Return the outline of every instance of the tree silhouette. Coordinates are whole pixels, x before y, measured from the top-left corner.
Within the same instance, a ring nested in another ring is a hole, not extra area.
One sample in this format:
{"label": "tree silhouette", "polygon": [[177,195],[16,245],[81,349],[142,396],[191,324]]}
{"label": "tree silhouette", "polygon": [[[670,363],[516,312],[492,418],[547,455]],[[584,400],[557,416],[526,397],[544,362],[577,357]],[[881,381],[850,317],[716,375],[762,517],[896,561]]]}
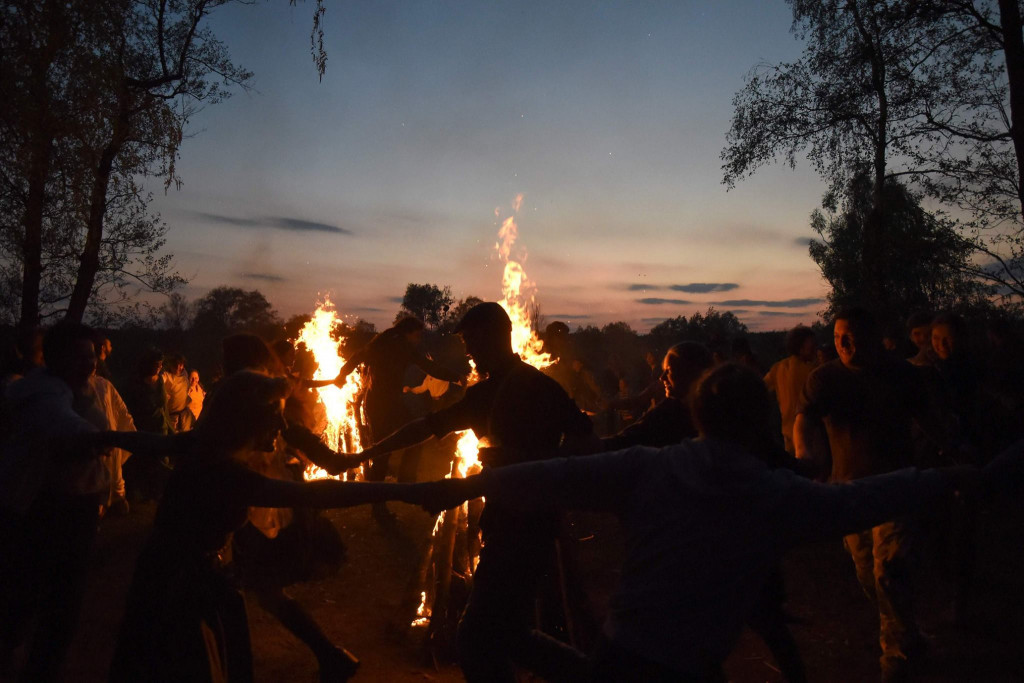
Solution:
{"label": "tree silhouette", "polygon": [[231,85],[245,85],[251,74],[232,64],[222,43],[203,24],[206,15],[229,0],[72,0],[68,2],[12,1],[6,4],[0,30],[5,59],[0,60],[0,88],[6,99],[0,119],[0,284],[7,290],[2,300],[20,300],[19,318],[25,324],[35,323],[41,316],[64,312],[69,319],[81,321],[88,307],[123,303],[132,299],[131,287],[167,292],[183,280],[172,269],[169,257],[159,255],[166,227],[146,210],[150,199],[137,179],[157,175],[168,185],[176,180],[174,163],[190,117],[200,106],[214,103],[229,95]]}
{"label": "tree silhouette", "polygon": [[983,285],[968,272],[974,246],[959,234],[952,221],[924,210],[918,197],[895,179],[886,180],[884,201],[887,238],[878,265],[884,272],[889,293],[884,307],[872,299],[862,277],[864,267],[860,245],[872,202],[872,180],[863,172],[850,181],[841,206],[837,206],[835,195],[826,198],[825,212],[817,210],[812,214],[811,225],[821,239],[812,240],[808,251],[832,289],[828,296],[829,314],[851,305],[869,306],[885,321],[895,323],[904,320],[909,313],[919,310],[974,310],[987,308],[992,289]]}

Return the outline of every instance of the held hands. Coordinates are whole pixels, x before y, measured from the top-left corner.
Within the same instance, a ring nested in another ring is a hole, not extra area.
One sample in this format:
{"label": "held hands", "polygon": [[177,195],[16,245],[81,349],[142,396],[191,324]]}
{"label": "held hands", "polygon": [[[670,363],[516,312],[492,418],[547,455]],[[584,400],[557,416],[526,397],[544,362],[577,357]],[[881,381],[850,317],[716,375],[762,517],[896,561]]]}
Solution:
{"label": "held hands", "polygon": [[437,515],[443,511],[452,509],[471,499],[478,497],[480,492],[476,490],[478,482],[476,477],[469,477],[465,479],[454,478],[416,484],[415,500],[409,501],[418,504],[431,515]]}

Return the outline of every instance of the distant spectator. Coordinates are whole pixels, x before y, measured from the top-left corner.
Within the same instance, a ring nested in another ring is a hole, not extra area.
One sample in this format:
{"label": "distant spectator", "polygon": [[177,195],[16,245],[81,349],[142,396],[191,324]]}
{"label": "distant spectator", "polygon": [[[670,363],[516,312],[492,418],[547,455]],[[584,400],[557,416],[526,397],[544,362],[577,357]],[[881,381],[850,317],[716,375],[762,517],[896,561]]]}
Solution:
{"label": "distant spectator", "polygon": [[932,324],[932,314],[924,312],[917,312],[908,318],[907,327],[908,335],[916,350],[916,354],[907,360],[915,366],[932,366],[935,361],[935,355],[931,344]]}
{"label": "distant spectator", "polygon": [[787,357],[775,363],[764,377],[765,384],[770,393],[775,395],[781,414],[781,429],[786,451],[791,454],[795,454],[793,439],[793,426],[799,405],[801,395],[809,375],[816,365],[816,342],[814,332],[808,327],[800,325],[790,330],[786,339]]}
{"label": "distant spectator", "polygon": [[751,349],[750,343],[748,337],[738,337],[732,341],[732,360],[752,370],[761,376],[764,372],[759,361]]}
{"label": "distant spectator", "polygon": [[193,417],[193,421],[198,419],[201,414],[206,392],[201,383],[199,374],[197,370],[192,370],[189,374],[188,408]]}
{"label": "distant spectator", "polygon": [[[158,349],[151,349],[143,354],[137,365],[135,374],[121,392],[137,431],[161,434],[167,434],[169,430],[165,407],[166,401],[162,377],[163,355]],[[133,501],[159,498],[170,470],[170,461],[146,457],[136,457],[123,464],[123,472],[129,495]]]}
{"label": "distant spectator", "polygon": [[190,423],[187,413],[187,408],[189,381],[185,369],[185,358],[179,354],[171,354],[166,360],[162,377],[166,403],[166,411],[171,431],[176,433],[186,431]]}
{"label": "distant spectator", "polygon": [[107,360],[112,350],[112,344],[109,338],[99,333],[96,338],[96,346],[97,362],[96,375],[97,375],[109,381],[113,381],[107,366]]}

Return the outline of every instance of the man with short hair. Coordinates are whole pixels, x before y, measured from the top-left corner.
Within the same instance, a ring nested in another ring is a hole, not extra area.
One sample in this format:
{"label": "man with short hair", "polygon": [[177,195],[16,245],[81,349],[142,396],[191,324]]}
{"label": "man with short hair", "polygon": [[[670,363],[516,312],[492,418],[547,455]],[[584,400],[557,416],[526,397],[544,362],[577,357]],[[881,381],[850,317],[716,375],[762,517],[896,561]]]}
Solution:
{"label": "man with short hair", "polygon": [[[830,482],[847,482],[912,466],[914,447],[911,429],[914,419],[933,439],[936,435],[921,399],[923,392],[918,371],[908,363],[893,359],[884,352],[874,317],[863,308],[850,308],[839,313],[834,320],[834,342],[839,358],[817,368],[809,375],[794,426],[796,458],[809,460],[830,471]],[[857,577],[868,597],[877,604],[880,620],[881,667],[883,680],[905,680],[908,655],[924,641],[913,615],[909,564],[910,530],[907,519],[893,519],[866,531],[846,535],[845,542],[855,564]],[[827,437],[827,451],[820,431],[823,426]],[[827,463],[829,450],[832,456],[830,469]]]}
{"label": "man with short hair", "polygon": [[[531,458],[550,456],[566,440],[592,438],[592,425],[556,381],[521,360],[511,348],[511,320],[498,302],[484,302],[469,310],[456,327],[483,380],[467,388],[464,397],[455,404],[407,424],[356,456],[365,460],[421,443],[433,436],[439,439],[453,432],[472,429],[479,439],[486,438],[491,445],[507,447],[510,457],[482,458],[485,469],[499,468]],[[480,517],[480,527],[484,542],[470,595],[458,629],[459,661],[468,682],[490,682],[515,681],[515,665],[523,666],[556,681],[582,664],[579,654],[553,639],[531,629],[534,599],[542,576],[553,564],[559,515],[547,509],[521,513],[505,505],[488,501]]]}

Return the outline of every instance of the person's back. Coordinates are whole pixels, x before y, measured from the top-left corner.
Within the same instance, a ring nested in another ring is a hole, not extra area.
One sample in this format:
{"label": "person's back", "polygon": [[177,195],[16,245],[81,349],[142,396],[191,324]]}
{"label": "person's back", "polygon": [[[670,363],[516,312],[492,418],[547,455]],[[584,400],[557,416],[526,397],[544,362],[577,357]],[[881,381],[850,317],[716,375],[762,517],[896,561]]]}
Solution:
{"label": "person's back", "polygon": [[778,503],[785,497],[786,483],[796,478],[788,473],[773,474],[762,462],[733,446],[717,441],[687,441],[682,444],[661,449],[632,448],[629,452],[638,470],[620,513],[628,543],[619,589],[609,605],[607,634],[628,648],[652,660],[684,670],[725,659],[779,554],[775,530],[779,520]]}

